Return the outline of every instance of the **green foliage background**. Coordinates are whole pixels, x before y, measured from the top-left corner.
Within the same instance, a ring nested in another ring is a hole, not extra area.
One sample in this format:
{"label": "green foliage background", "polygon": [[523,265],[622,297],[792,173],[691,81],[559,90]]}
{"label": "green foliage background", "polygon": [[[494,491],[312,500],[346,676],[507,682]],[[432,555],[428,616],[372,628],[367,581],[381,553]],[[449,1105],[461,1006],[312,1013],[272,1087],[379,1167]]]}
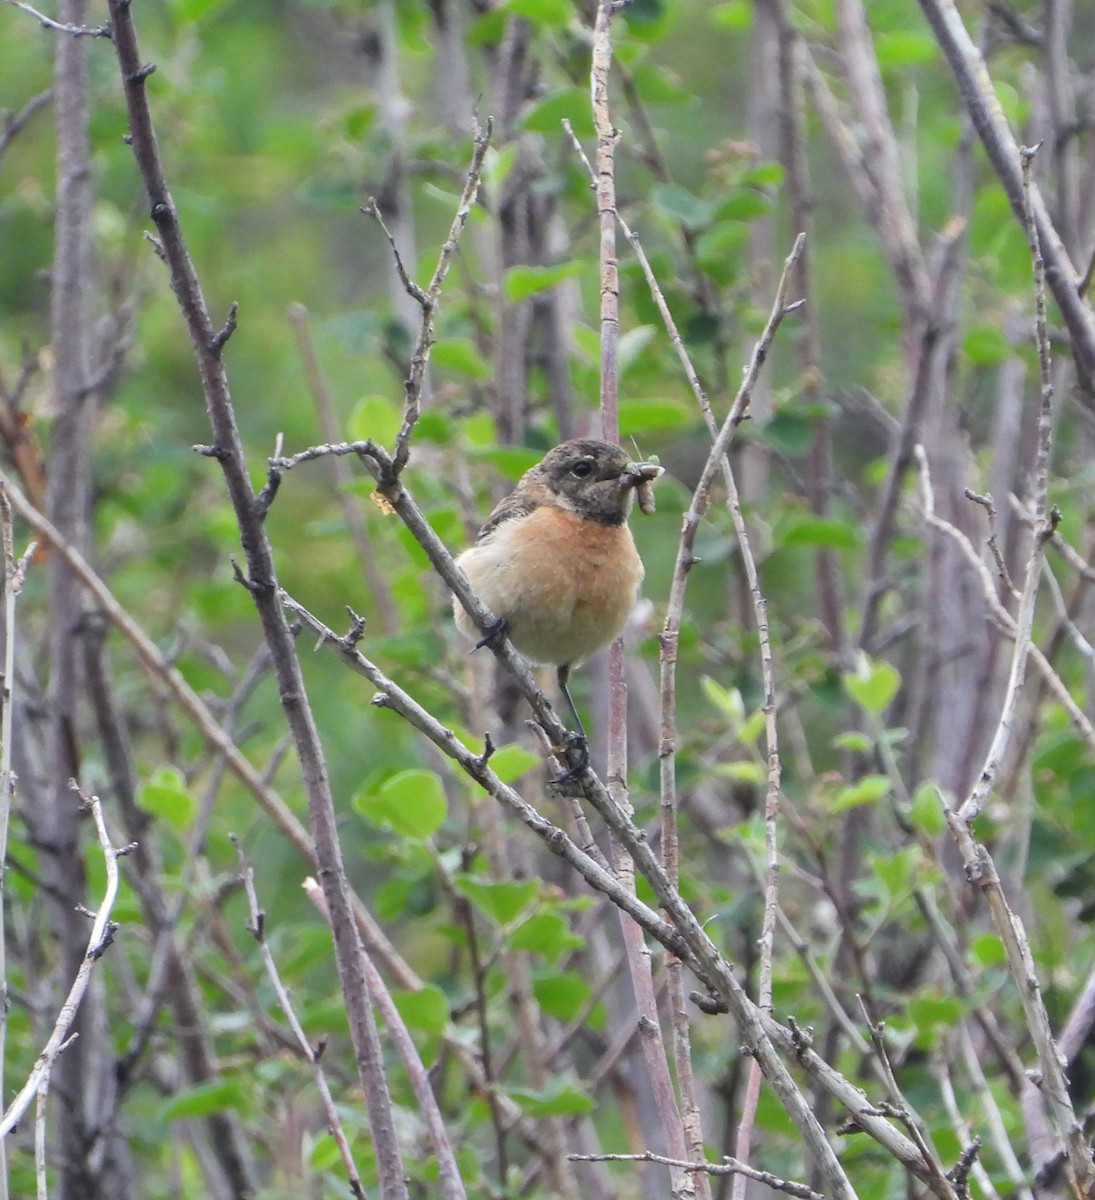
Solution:
{"label": "green foliage background", "polygon": [[[962,913],[960,944],[977,993],[959,998],[943,977],[911,969],[926,940],[913,889],[946,905],[958,885],[942,866],[930,736],[913,746],[904,736],[908,681],[931,642],[901,637],[861,661],[836,655],[819,618],[815,560],[828,547],[844,572],[844,628],[856,631],[874,503],[908,389],[899,298],[876,239],[814,114],[806,114],[817,224],[811,246],[823,402],[808,405],[794,351],[803,326],[786,323],[766,372],[771,394],[742,432],[758,484],[746,497],[768,604],[785,726],[786,905],[851,1012],[868,981],[844,977],[848,939],[873,972],[873,1002],[900,1048],[903,1081],[947,1163],[962,1149],[940,1098],[934,1057],[958,1018],[984,1005],[1018,1019],[995,937]],[[165,167],[212,313],[240,312],[226,358],[256,488],[280,434],[289,453],[322,440],[289,309],[304,305],[345,436],[393,440],[412,333],[392,308],[388,244],[361,204],[386,187],[396,138],[406,166],[419,255],[410,273],[426,280],[452,216],[470,153],[473,111],[438,111],[438,39],[428,5],[402,0],[392,6],[407,124],[393,136],[377,86],[377,6],[345,0],[148,0],[134,4]],[[212,769],[199,739],[113,640],[116,685],[128,705],[144,803],[194,958],[220,1058],[217,1083],[180,1094],[148,1070],[123,1107],[147,1197],[199,1193],[200,1172],[178,1124],[228,1106],[244,1115],[271,1198],[292,1194],[300,1171],[315,1195],[338,1195],[338,1162],[305,1093],[307,1074],[269,1031],[277,1016],[234,879],[233,831],[253,863],[273,949],[310,1037],[334,1037],[328,1059],[366,1176],[371,1150],[344,1051],[345,1024],[326,931],[300,890],[301,862],[232,779],[221,782],[196,862],[187,847]],[[209,439],[197,374],[165,272],[151,246],[111,47],[90,43],[99,312],[132,304],[132,350],[94,429],[95,561],[117,596],[212,704],[225,704],[262,639],[248,595],[232,577],[237,532],[216,465],[190,448]],[[791,241],[785,167],[755,146],[749,112],[758,91],[752,4],[644,0],[616,22],[616,71],[643,99],[669,178],[651,172],[634,112],[616,92],[621,208],[642,239],[717,414],[726,413]],[[483,206],[473,211],[436,321],[431,398],[416,436],[408,484],[454,551],[497,495],[560,437],[542,361],[529,370],[529,408],[518,444],[502,444],[491,381],[500,310],[553,277],[496,268],[494,200],[513,179],[518,145],[539,164],[532,190],[555,200],[568,238],[562,260],[580,306],[567,368],[577,422],[597,428],[597,228],[588,179],[558,122],[568,115],[589,147],[588,35],[569,0],[511,0],[467,19],[464,50],[481,121],[495,104],[492,58],[511,21],[525,21],[542,82],[487,157]],[[430,989],[400,1000],[429,1063],[448,1015],[474,999],[453,896],[471,901],[486,946],[530,951],[535,995],[548,1021],[569,1022],[591,995],[574,951],[588,898],[573,879],[496,880],[479,845],[482,797],[449,775],[331,654],[301,649],[340,809],[350,877]],[[764,764],[756,641],[728,513],[716,505],[701,532],[681,640],[678,770],[685,799],[683,889],[746,975],[755,967]],[[400,623],[385,632],[322,462],[287,476],[268,522],[283,587],[337,629],[348,605],[368,618],[367,653],[448,724],[479,740],[485,732],[453,698],[468,663],[447,616],[448,597],[407,535],[354,484]],[[1057,709],[1031,701],[1028,755],[1013,764],[981,828],[1019,889],[1053,1018],[1066,1016],[1092,962],[1090,752]],[[995,177],[976,150],[962,299],[948,384],[972,488],[987,488],[1001,364],[1021,358],[1033,398],[1037,369],[1027,330],[1032,306],[1030,253]],[[681,518],[709,440],[641,275],[622,238],[621,435],[668,465],[654,518],[634,520],[654,613],[632,651],[653,670]],[[26,346],[39,365],[23,408],[47,461],[51,426],[48,275],[53,253],[53,131],[39,114],[0,159],[0,369],[10,383]],[[871,2],[868,17],[903,157],[904,183],[927,251],[956,208],[954,160],[964,130],[951,80],[912,0]],[[1090,406],[1063,386],[1053,489],[1067,539],[1083,548],[1090,521]],[[15,111],[50,84],[54,37],[22,13],[0,8],[0,108]],[[147,971],[139,905],[124,883],[119,941],[102,968],[119,1053]],[[475,1196],[491,1194],[486,1107],[451,1069],[438,1076]],[[926,548],[911,489],[892,548],[889,624],[924,604]],[[264,679],[235,718],[243,749],[255,764],[278,754],[285,732],[272,679]],[[1014,128],[1030,123],[1036,50],[1010,44],[990,60],[998,95]],[[714,1018],[695,1027],[697,1073],[732,1097],[740,1081],[733,1031]],[[529,1087],[518,1062],[502,1085],[533,1115],[578,1112],[591,1103],[573,1067],[546,1091]],[[800,962],[780,945],[774,1008],[808,1026],[828,1018]],[[763,1095],[757,1158],[793,1177],[805,1169],[783,1112]],[[8,923],[32,942],[35,850],[15,828]],[[904,1185],[877,1147],[849,1137],[843,1152],[866,1196],[894,1195]],[[835,473],[824,518],[812,515],[801,479],[822,422],[833,433]],[[20,1080],[37,1054],[42,1018],[13,1005],[7,1079]],[[19,637],[31,648],[44,636],[46,573],[32,568],[19,608]],[[657,817],[657,747],[647,743],[632,763],[633,800],[643,820]],[[793,21],[815,47],[839,45],[832,3],[802,0]],[[485,974],[490,1026],[501,1043],[512,1035],[501,963]],[[828,907],[842,854],[854,868],[843,950]],[[712,1090],[707,1131],[713,1151],[727,1154],[733,1119]],[[594,1117],[604,1148],[620,1148],[631,1135],[610,1103]],[[275,783],[303,819],[306,808],[291,753],[280,760]],[[1088,71],[1095,56],[1095,22],[1077,19],[1069,54]],[[1079,697],[1088,686],[1079,654],[1062,644],[1057,667]],[[83,744],[84,788],[106,786],[101,753],[90,735]],[[1001,1071],[991,1079],[1013,1135],[1022,1137],[1018,1105]],[[611,1034],[612,1003],[591,1007],[587,1054]],[[895,805],[885,748],[895,753],[909,800]],[[48,945],[30,975],[13,974],[13,989],[49,978]],[[1089,1062],[1072,1064],[1077,1102],[1090,1102]],[[30,1156],[14,1156],[11,1176],[29,1195]],[[428,1196],[430,1157],[408,1158]],[[392,1065],[396,1102],[413,1108],[404,1079]],[[101,866],[89,852],[90,897],[99,895]],[[590,671],[579,683],[580,706],[595,704]],[[982,543],[977,517],[948,513]],[[836,1065],[857,1074],[856,1053],[840,1049]],[[689,810],[691,793],[705,792],[718,806]],[[1044,638],[1057,619],[1047,602],[1037,628]],[[170,1055],[173,1035],[165,1018],[156,1041]]]}

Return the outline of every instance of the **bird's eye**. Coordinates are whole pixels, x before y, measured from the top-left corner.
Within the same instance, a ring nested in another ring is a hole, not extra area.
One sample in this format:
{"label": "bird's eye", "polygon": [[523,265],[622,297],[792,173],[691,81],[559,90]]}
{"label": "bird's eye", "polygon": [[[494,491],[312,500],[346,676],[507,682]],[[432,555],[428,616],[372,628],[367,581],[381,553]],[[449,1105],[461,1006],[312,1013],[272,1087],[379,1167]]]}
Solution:
{"label": "bird's eye", "polygon": [[586,459],[580,459],[571,468],[571,474],[578,479],[583,479],[588,477],[593,471],[593,464],[592,460]]}

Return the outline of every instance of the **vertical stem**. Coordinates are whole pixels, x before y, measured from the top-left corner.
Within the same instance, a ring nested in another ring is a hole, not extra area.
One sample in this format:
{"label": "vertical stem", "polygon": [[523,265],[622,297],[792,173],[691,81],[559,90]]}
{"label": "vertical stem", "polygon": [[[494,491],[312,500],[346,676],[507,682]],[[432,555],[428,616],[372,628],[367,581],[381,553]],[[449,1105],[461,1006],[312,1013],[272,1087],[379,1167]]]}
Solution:
{"label": "vertical stem", "polygon": [[[618,385],[619,285],[616,234],[617,215],[613,157],[618,136],[609,115],[608,82],[611,59],[611,21],[616,8],[615,0],[600,0],[594,28],[591,68],[591,96],[597,140],[596,159],[596,188],[600,243],[600,406],[603,437],[611,442],[619,441]],[[660,1024],[650,958],[642,928],[621,912],[621,928],[637,1009],[639,1040],[668,1155],[679,1160],[687,1156],[684,1135]],[[615,805],[630,817],[632,811],[627,790],[627,696],[623,641],[618,638],[609,651],[609,709],[606,787]],[[622,884],[633,894],[635,887],[635,865],[621,845],[614,844],[615,871]],[[676,1197],[696,1196],[693,1176],[671,1167],[672,1194]]]}
{"label": "vertical stem", "polygon": [[616,199],[614,175],[614,152],[618,135],[609,117],[608,82],[611,61],[611,22],[616,6],[613,0],[599,0],[592,45],[591,84],[593,115],[597,138],[596,161],[596,188],[600,243],[600,365],[601,371],[600,400],[602,431],[606,440],[615,442],[619,439],[618,394],[619,282],[616,243]]}
{"label": "vertical stem", "polygon": [[[46,513],[69,543],[86,551],[89,485],[88,356],[90,286],[91,190],[86,39],[60,35],[56,43],[55,104],[57,183],[54,259],[51,274],[51,339],[57,416],[52,428],[47,473]],[[83,604],[83,592],[68,565],[55,556],[49,562],[48,773],[44,806],[33,818],[33,834],[43,845],[41,868],[46,894],[53,898],[65,979],[76,976],[86,948],[86,922],[74,907],[85,899],[86,883],[78,833],[78,815],[68,783],[79,771],[75,708],[81,687],[77,635]],[[94,1039],[88,1027],[86,1011],[79,1012],[74,1028],[81,1035],[57,1065],[55,1081],[59,1123],[54,1138],[59,1167],[57,1189],[60,1200],[83,1200],[96,1187],[88,1169],[89,1139],[87,1097],[95,1090]],[[57,12],[65,24],[84,24],[86,0],[64,0]]]}
{"label": "vertical stem", "polygon": [[[0,1108],[4,1102],[4,1072],[8,1008],[5,920],[6,882],[6,852],[14,786],[11,768],[11,746],[14,668],[15,566],[10,502],[0,487],[0,533],[2,537],[4,604],[4,623],[3,676],[0,682],[0,821]],[[0,1200],[8,1200],[8,1185],[6,1144],[0,1140]]]}

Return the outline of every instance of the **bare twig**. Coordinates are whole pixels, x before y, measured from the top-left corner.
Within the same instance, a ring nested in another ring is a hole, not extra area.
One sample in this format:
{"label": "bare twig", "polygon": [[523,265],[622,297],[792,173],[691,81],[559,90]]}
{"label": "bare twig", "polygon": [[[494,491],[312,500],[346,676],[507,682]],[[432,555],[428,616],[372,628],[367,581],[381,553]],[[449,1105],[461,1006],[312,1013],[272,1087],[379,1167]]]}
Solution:
{"label": "bare twig", "polygon": [[364,955],[355,927],[354,911],[338,834],[338,824],[324,754],[307,693],[291,630],[278,600],[273,552],[264,522],[264,499],[278,486],[271,476],[261,497],[255,495],[250,481],[221,349],[177,215],[158,150],[146,88],[148,72],[141,59],[129,0],[109,0],[116,52],[124,87],[133,149],[170,273],[171,283],[192,342],[214,440],[214,450],[236,518],[247,561],[249,590],[270,649],[282,705],[297,753],[326,901],[331,909],[336,958],[360,1083],[364,1093],[383,1200],[406,1200],[408,1193],[375,1016],[363,983]]}
{"label": "bare twig", "polygon": [[[346,525],[356,549],[367,587],[371,590],[382,630],[389,635],[394,635],[399,627],[398,615],[386,573],[380,569],[376,552],[359,504],[359,498],[350,494],[347,486],[352,476],[350,468],[339,459],[335,457],[332,461],[332,472]],[[339,434],[334,405],[327,380],[321,366],[312,335],[308,310],[301,304],[292,304],[289,311],[289,318],[296,334],[298,348],[318,416],[322,436],[329,441],[337,441]]]}
{"label": "bare twig", "polygon": [[962,803],[956,815],[968,824],[978,815],[996,780],[1004,754],[1010,742],[1013,722],[1022,688],[1029,651],[1045,541],[1057,520],[1047,521],[1046,504],[1049,462],[1053,436],[1052,404],[1053,398],[1052,373],[1046,317],[1045,274],[1038,229],[1031,204],[1031,166],[1035,150],[1023,150],[1022,176],[1027,218],[1026,225],[1033,261],[1036,306],[1035,337],[1038,351],[1041,387],[1036,458],[1033,475],[1033,501],[1034,535],[1026,569],[1026,576],[1015,624],[1015,640],[1003,707],[984,763],[968,796]]}
{"label": "bare twig", "polygon": [[109,26],[89,26],[60,22],[46,16],[23,0],[4,0],[7,4],[22,11],[37,20],[44,28],[76,37],[111,38],[113,33]]}
{"label": "bare twig", "polygon": [[368,210],[376,217],[391,245],[400,278],[407,292],[421,307],[421,321],[404,388],[405,394],[403,420],[395,441],[390,468],[396,477],[404,469],[410,452],[410,439],[419,416],[423,384],[433,338],[433,320],[444,282],[461,234],[477,198],[484,159],[492,137],[493,121],[488,117],[484,128],[475,123],[472,159],[465,180],[463,191],[447,237],[443,244],[429,284],[424,290],[409,279],[391,234],[387,230],[374,201]]}
{"label": "bare twig", "polygon": [[6,112],[0,115],[0,159],[12,142],[34,115],[52,101],[53,93],[52,89],[48,89],[31,98],[18,113]]}
{"label": "bare twig", "polygon": [[[0,681],[0,1097],[3,1093],[9,1001],[8,994],[6,916],[4,909],[7,895],[6,867],[8,838],[16,781],[12,766],[15,664],[15,620],[16,600],[34,549],[33,541],[21,560],[15,561],[11,505],[6,491],[0,482],[0,536],[3,558],[4,639],[2,677]],[[0,1196],[7,1197],[7,1171],[6,1146],[0,1140]]]}
{"label": "bare twig", "polygon": [[[619,277],[616,240],[617,214],[615,175],[615,149],[620,136],[612,123],[609,104],[609,80],[612,52],[611,31],[615,0],[599,0],[593,31],[590,80],[593,120],[597,136],[596,161],[596,203],[599,229],[600,331],[600,410],[602,435],[610,442],[619,441],[618,377],[619,315]],[[682,1160],[696,1143],[702,1148],[702,1135],[687,1138],[671,1075],[658,1009],[651,962],[641,929],[619,911],[627,964],[638,1011],[639,1042],[654,1105],[671,1159]],[[623,641],[618,638],[608,652],[607,785],[612,801],[630,818],[633,814],[627,783],[628,720]],[[677,985],[675,1007],[680,1015],[674,1025],[679,1077],[682,1071],[691,1091],[691,1064],[680,1022],[684,1007],[684,988]],[[614,853],[615,873],[626,890],[635,890],[635,866],[628,854]],[[696,1196],[695,1182],[670,1165],[671,1194],[675,1198]],[[690,1095],[690,1117],[694,1127],[698,1121],[698,1109]]]}
{"label": "bare twig", "polygon": [[94,915],[85,955],[55,1022],[53,1029],[26,1082],[6,1110],[0,1123],[0,1138],[5,1138],[22,1118],[67,1042],[70,1029],[88,986],[93,969],[113,940],[116,927],[110,916],[117,894],[119,882],[118,858],[128,853],[131,847],[115,849],[108,834],[99,797],[84,797],[73,782],[72,789],[76,800],[89,811],[95,826],[105,863],[106,881],[102,900]]}
{"label": "bare twig", "polygon": [[254,873],[234,835],[229,835],[236,847],[238,864],[249,906],[250,922],[248,929],[259,944],[264,966],[284,1016],[313,1074],[314,1081],[326,1114],[328,1130],[335,1142],[347,1174],[347,1180],[351,1193],[360,1200],[365,1200],[365,1194],[339,1114],[318,1054],[311,1044],[293,1008],[289,993],[283,982],[265,936],[265,914],[260,908],[254,881]]}
{"label": "bare twig", "polygon": [[[974,125],[1016,216],[1026,228],[1027,202],[1024,191],[1020,152],[1000,105],[981,54],[973,42],[953,0],[920,0],[920,5],[946,57]],[[1087,379],[1095,373],[1095,316],[1079,290],[1080,278],[1053,224],[1036,184],[1029,188],[1029,206],[1045,263],[1045,277],[1070,333],[1073,352]]]}
{"label": "bare twig", "polygon": [[718,1162],[675,1160],[650,1151],[637,1154],[620,1154],[570,1155],[571,1161],[600,1162],[650,1162],[676,1167],[686,1172],[703,1173],[712,1176],[740,1175],[802,1200],[824,1200],[823,1194],[815,1191],[806,1185],[792,1181],[785,1180],[768,1172],[758,1170],[728,1155]]}

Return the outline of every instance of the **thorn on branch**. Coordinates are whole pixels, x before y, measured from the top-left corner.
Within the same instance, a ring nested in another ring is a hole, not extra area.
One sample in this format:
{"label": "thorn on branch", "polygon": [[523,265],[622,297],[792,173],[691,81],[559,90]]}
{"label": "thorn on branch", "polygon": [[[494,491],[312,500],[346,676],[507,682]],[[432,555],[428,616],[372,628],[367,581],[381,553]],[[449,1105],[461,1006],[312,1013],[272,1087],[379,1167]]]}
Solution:
{"label": "thorn on branch", "polygon": [[156,71],[156,64],[144,64],[135,71],[127,75],[125,78],[126,83],[136,85],[142,83]]}
{"label": "thorn on branch", "polygon": [[282,469],[283,435],[280,431],[276,436],[274,454],[268,461],[268,471],[266,483],[260,492],[255,496],[254,503],[255,512],[260,520],[264,520],[277,494],[282,478]]}
{"label": "thorn on branch", "polygon": [[697,991],[691,991],[689,997],[690,999],[700,1011],[707,1015],[722,1015],[729,1013],[729,1007],[722,999],[713,993],[701,993]]}
{"label": "thorn on branch", "polygon": [[250,593],[255,595],[255,586],[251,580],[244,574],[238,562],[234,556],[230,556],[230,561],[232,568],[234,579]]}
{"label": "thorn on branch", "polygon": [[[147,231],[144,235],[145,239],[151,246],[154,252],[163,263],[167,264],[167,257],[161,241],[156,237]],[[125,135],[129,145],[133,143],[132,135]]]}
{"label": "thorn on branch", "polygon": [[220,462],[226,461],[230,455],[228,450],[216,445],[194,444],[191,449],[200,455],[212,458]]}
{"label": "thorn on branch", "polygon": [[396,269],[405,291],[420,305],[424,312],[432,311],[433,304],[426,292],[416,283],[410,279],[393,236],[387,227],[374,197],[370,196],[361,210],[364,214],[372,216],[377,222],[390,245],[394,258]]}
{"label": "thorn on branch", "polygon": [[228,312],[224,326],[213,338],[209,347],[211,353],[218,359],[223,348],[237,328],[238,301],[233,301]]}
{"label": "thorn on branch", "polygon": [[798,1056],[802,1056],[813,1044],[813,1027],[799,1027],[794,1017],[789,1016],[786,1021],[792,1036],[792,1043]]}
{"label": "thorn on branch", "polygon": [[385,709],[391,708],[391,702],[390,698],[386,693],[378,692],[372,698],[370,702],[373,707]]}
{"label": "thorn on branch", "polygon": [[954,1166],[945,1173],[945,1177],[953,1182],[960,1197],[968,1197],[968,1176],[978,1156],[981,1145],[981,1140],[980,1136],[975,1136],[970,1144],[963,1149],[958,1160]]}
{"label": "thorn on branch", "polygon": [[493,743],[489,732],[484,732],[484,747],[482,752],[475,760],[477,764],[480,768],[485,768],[495,751],[495,747]]}
{"label": "thorn on branch", "polygon": [[1053,505],[1048,512],[1046,522],[1039,535],[1039,539],[1042,544],[1046,543],[1054,536],[1063,517],[1061,511],[1057,505]]}
{"label": "thorn on branch", "polygon": [[366,626],[366,619],[354,611],[350,606],[345,606],[350,619],[350,628],[341,642],[346,649],[354,649],[363,638]]}
{"label": "thorn on branch", "polygon": [[114,921],[109,921],[107,925],[102,938],[97,945],[88,950],[87,957],[93,960],[98,960],[105,952],[114,941],[114,936],[119,927],[118,923]]}

